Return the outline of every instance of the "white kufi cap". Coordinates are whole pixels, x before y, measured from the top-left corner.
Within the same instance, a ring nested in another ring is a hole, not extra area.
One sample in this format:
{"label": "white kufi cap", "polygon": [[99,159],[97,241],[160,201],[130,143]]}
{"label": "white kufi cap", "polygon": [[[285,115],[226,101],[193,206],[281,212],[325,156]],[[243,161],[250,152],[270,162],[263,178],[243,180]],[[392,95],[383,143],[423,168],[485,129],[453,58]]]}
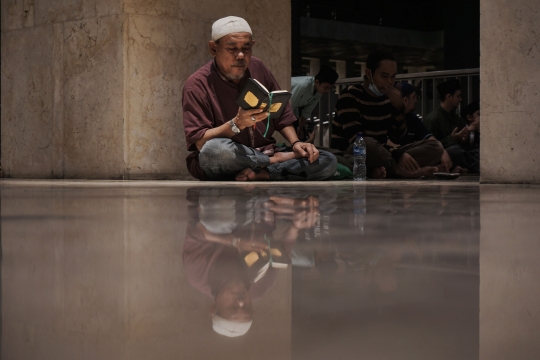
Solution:
{"label": "white kufi cap", "polygon": [[212,316],[213,326],[213,330],[217,333],[229,337],[236,337],[241,336],[247,333],[250,328],[252,324],[252,321],[246,322],[235,322],[228,320],[216,315]]}
{"label": "white kufi cap", "polygon": [[212,28],[212,40],[216,41],[217,40],[226,35],[233,33],[242,32],[246,32],[252,34],[252,31],[247,21],[242,18],[234,16],[230,16],[219,19],[213,23]]}

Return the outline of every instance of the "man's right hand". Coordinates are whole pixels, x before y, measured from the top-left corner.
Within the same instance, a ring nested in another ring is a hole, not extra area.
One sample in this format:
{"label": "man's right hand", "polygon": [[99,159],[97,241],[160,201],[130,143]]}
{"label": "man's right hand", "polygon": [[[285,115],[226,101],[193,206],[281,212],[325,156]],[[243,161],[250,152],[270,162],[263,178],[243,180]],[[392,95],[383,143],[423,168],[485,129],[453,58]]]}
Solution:
{"label": "man's right hand", "polygon": [[235,121],[236,126],[241,130],[242,130],[248,127],[253,126],[258,122],[262,121],[268,118],[268,112],[265,112],[261,109],[254,109],[244,110],[240,107],[237,115]]}
{"label": "man's right hand", "polygon": [[479,131],[480,127],[480,117],[479,117],[471,123],[468,127],[469,132]]}
{"label": "man's right hand", "polygon": [[447,151],[445,149],[443,153],[443,154],[440,160],[441,160],[441,162],[444,172],[449,172],[452,167],[452,162],[450,157]]}
{"label": "man's right hand", "polygon": [[469,132],[468,128],[465,126],[462,130],[458,132],[458,128],[456,127],[453,131],[451,135],[454,142],[459,143],[463,143],[467,141],[468,140]]}

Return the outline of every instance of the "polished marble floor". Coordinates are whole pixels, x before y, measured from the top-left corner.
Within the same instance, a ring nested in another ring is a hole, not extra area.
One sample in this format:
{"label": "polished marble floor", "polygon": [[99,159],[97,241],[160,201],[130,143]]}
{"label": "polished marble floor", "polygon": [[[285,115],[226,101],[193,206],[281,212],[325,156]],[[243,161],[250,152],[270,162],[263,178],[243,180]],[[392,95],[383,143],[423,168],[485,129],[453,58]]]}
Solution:
{"label": "polished marble floor", "polygon": [[290,359],[511,360],[540,359],[540,186],[482,185],[465,177],[456,181],[396,181],[248,184],[181,182],[47,181],[1,180],[1,359],[82,359]]}

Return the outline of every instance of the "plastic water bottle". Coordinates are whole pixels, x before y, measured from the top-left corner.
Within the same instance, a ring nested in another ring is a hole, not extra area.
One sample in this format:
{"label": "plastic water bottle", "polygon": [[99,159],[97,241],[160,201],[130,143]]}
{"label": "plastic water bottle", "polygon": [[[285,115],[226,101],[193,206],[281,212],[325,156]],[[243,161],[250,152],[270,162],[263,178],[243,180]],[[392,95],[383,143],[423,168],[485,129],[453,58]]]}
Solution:
{"label": "plastic water bottle", "polygon": [[358,133],[357,137],[353,144],[353,155],[354,159],[353,172],[353,181],[366,181],[366,163],[365,165],[366,157],[366,147],[365,142],[362,136],[362,133]]}

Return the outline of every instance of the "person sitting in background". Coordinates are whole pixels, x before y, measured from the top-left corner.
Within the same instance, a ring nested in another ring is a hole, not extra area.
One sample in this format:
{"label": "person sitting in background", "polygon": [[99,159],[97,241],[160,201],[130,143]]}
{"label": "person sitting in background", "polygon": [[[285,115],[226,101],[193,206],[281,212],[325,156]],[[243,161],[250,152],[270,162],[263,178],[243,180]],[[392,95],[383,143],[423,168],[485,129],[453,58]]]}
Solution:
{"label": "person sitting in background", "polygon": [[402,94],[394,85],[397,72],[397,64],[392,52],[386,49],[377,49],[369,54],[366,63],[366,74],[362,83],[351,85],[342,92],[336,104],[336,115],[332,124],[331,148],[352,153],[352,145],[358,133],[363,133],[366,144],[366,164],[369,178],[383,178],[387,175],[405,178],[419,178],[423,176],[431,176],[438,169],[433,166],[438,163],[442,155],[443,149],[437,141],[427,140],[412,143],[405,146],[387,146],[388,138],[394,144],[399,144],[401,138],[407,133]]}
{"label": "person sitting in background", "polygon": [[460,172],[464,173],[468,172],[479,173],[479,164],[475,159],[475,151],[466,154],[470,149],[470,132],[479,130],[479,122],[474,122],[468,126],[463,118],[455,113],[462,99],[460,83],[456,78],[442,83],[437,86],[440,99],[440,106],[425,118],[424,123],[429,131],[441,142],[450,156],[454,165],[453,172]]}
{"label": "person sitting in background", "polygon": [[[298,120],[295,122],[297,129],[296,129],[299,139],[305,140],[308,135],[305,130],[307,119],[311,117],[312,112],[318,103],[322,95],[329,93],[339,76],[335,70],[328,66],[322,65],[318,73],[315,77],[309,76],[299,76],[291,78],[291,103],[294,114]],[[312,142],[313,139],[309,139],[308,142]]]}
{"label": "person sitting in background", "polygon": [[[400,140],[399,145],[402,146],[410,144],[418,141],[422,141],[427,139],[437,141],[440,145],[440,143],[429,131],[423,123],[419,116],[415,113],[418,93],[417,95],[415,87],[407,82],[401,82],[399,85],[401,93],[403,97],[405,120],[406,120],[407,132]],[[450,157],[446,150],[444,150],[440,159],[440,164],[436,165],[439,171],[448,172],[452,167],[452,162]],[[440,147],[436,147],[436,151],[440,152]],[[389,141],[388,139],[389,145],[394,145]]]}

